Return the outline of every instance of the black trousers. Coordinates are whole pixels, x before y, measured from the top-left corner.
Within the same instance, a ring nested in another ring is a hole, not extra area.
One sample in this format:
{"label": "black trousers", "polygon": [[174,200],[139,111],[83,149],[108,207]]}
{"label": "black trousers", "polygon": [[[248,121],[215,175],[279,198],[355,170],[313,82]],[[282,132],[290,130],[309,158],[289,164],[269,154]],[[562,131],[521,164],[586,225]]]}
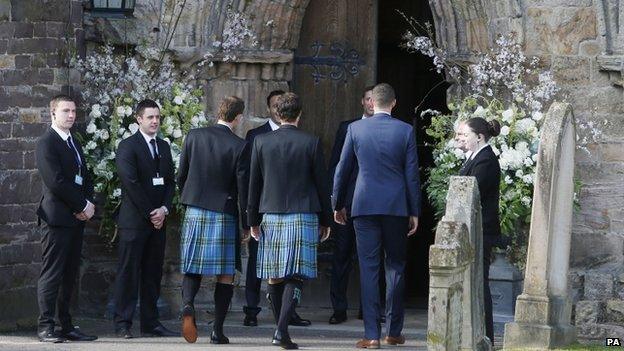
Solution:
{"label": "black trousers", "polygon": [[252,238],[248,243],[248,253],[249,255],[247,264],[245,292],[246,301],[247,305],[245,307],[245,313],[250,314],[255,316],[261,310],[258,306],[260,301],[260,292],[262,280],[257,277],[256,271],[258,247],[258,242]]}
{"label": "black trousers", "polygon": [[159,325],[157,303],[160,293],[166,237],[164,228],[160,230],[153,229],[149,230],[119,229],[119,260],[115,285],[114,297],[115,303],[114,323],[116,328],[131,327],[137,301],[140,297],[140,325],[142,331],[150,331]]}
{"label": "black trousers", "polygon": [[[334,247],[332,259],[332,272],[330,284],[330,296],[333,310],[339,312],[344,312],[348,309],[347,292],[350,273],[353,267],[357,252],[355,230],[353,226],[353,220],[349,217],[345,225],[341,225],[336,223],[332,224],[332,237],[334,241]],[[380,265],[381,269],[379,283],[379,287],[381,294],[381,305],[385,307],[385,275],[384,266]],[[360,312],[362,309],[360,302]]]}
{"label": "black trousers", "polygon": [[58,316],[61,327],[67,331],[73,328],[70,312],[71,297],[79,270],[84,229],[84,225],[73,227],[64,227],[50,226],[43,222],[42,249],[42,265],[37,287],[37,296],[40,313],[38,320],[38,327],[40,331],[55,327],[55,315],[58,307]]}

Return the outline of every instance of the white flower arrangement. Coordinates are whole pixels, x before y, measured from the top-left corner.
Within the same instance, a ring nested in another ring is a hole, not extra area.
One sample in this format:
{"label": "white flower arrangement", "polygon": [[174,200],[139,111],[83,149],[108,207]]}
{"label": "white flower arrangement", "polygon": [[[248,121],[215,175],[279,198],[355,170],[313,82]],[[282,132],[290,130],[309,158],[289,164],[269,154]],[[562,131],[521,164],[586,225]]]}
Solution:
{"label": "white flower arrangement", "polygon": [[140,101],[147,98],[155,100],[161,107],[161,125],[160,136],[171,145],[173,159],[177,169],[182,144],[185,136],[190,129],[205,126],[214,121],[204,115],[200,99],[202,91],[175,74],[172,63],[167,60],[160,62],[149,59],[155,56],[150,49],[140,48],[136,56],[126,58],[113,55],[113,47],[103,46],[101,50],[91,53],[83,60],[74,60],[73,64],[80,70],[84,77],[82,95],[88,106],[87,111],[89,116],[85,134],[79,136],[83,144],[86,162],[94,175],[94,188],[104,201],[104,210],[101,229],[112,229],[112,213],[121,200],[121,192],[119,180],[116,176],[115,153],[120,141],[136,133],[139,128],[132,108]]}
{"label": "white flower arrangement", "polygon": [[425,132],[434,139],[434,167],[429,169],[429,178],[426,184],[428,195],[440,217],[444,212],[449,176],[458,174],[464,159],[463,153],[457,151],[450,142],[454,139],[455,130],[461,121],[474,117],[481,117],[487,120],[497,120],[501,125],[501,134],[488,141],[498,158],[501,169],[500,192],[500,211],[501,229],[504,235],[511,239],[508,249],[508,255],[512,262],[522,267],[525,256],[536,167],[537,152],[543,115],[555,97],[558,89],[549,71],[538,71],[537,60],[527,58],[522,51],[521,46],[515,42],[513,34],[499,37],[489,52],[476,54],[477,60],[474,64],[467,66],[451,61],[443,50],[434,46],[433,41],[428,41],[414,31],[414,25],[404,38],[409,41],[405,46],[424,55],[446,61],[434,63],[438,71],[442,64],[448,77],[462,90],[463,97],[448,105],[452,113],[431,115],[431,124]]}

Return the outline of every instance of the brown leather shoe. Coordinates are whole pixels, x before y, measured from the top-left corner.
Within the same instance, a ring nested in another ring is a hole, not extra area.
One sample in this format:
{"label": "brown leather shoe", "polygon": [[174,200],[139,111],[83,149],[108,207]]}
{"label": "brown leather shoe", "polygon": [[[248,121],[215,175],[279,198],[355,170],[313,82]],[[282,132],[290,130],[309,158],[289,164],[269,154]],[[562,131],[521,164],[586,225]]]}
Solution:
{"label": "brown leather shoe", "polygon": [[187,305],[183,309],[182,324],[182,333],[185,340],[189,343],[195,343],[198,337],[197,329],[195,321],[194,310],[193,306]]}
{"label": "brown leather shoe", "polygon": [[390,336],[386,336],[384,340],[385,343],[389,345],[401,345],[405,343],[405,337],[402,335],[401,335],[397,337]]}
{"label": "brown leather shoe", "polygon": [[378,349],[380,348],[380,344],[379,340],[362,339],[356,343],[356,347],[358,348],[371,349]]}

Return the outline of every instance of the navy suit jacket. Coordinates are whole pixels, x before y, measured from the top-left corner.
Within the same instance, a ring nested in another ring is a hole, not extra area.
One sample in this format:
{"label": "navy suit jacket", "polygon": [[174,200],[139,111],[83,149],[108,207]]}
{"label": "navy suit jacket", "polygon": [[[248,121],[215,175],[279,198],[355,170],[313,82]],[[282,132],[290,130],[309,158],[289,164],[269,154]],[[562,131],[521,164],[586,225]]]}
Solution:
{"label": "navy suit jacket", "polygon": [[269,122],[266,122],[266,123],[260,126],[250,130],[247,133],[245,139],[249,144],[250,150],[256,136],[266,133],[271,132],[272,130]]}
{"label": "navy suit jacket", "polygon": [[384,113],[378,113],[369,118],[351,123],[348,128],[344,145],[334,178],[333,195],[333,206],[337,211],[345,207],[348,180],[357,162],[359,169],[356,181],[351,212],[352,217],[368,215],[419,216],[421,195],[415,135],[412,126]]}
{"label": "navy suit jacket", "polygon": [[[333,181],[337,165],[339,163],[342,150],[344,145],[348,127],[350,124],[361,119],[361,118],[354,119],[341,122],[335,136],[335,141],[333,146],[329,164],[330,188],[333,188]],[[353,195],[355,187],[355,183],[357,175],[357,164],[356,164],[350,176],[347,186],[345,202],[345,206],[350,214]]]}

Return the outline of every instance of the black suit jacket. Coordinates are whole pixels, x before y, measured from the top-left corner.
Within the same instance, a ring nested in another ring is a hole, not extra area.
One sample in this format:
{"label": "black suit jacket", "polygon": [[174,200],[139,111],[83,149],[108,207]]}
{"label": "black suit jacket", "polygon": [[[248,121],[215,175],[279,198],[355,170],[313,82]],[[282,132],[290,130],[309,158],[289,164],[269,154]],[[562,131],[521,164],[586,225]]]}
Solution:
{"label": "black suit jacket", "polygon": [[472,176],[476,177],[477,182],[480,194],[482,213],[482,219],[484,240],[484,244],[497,245],[501,232],[500,228],[499,211],[500,186],[501,172],[498,160],[491,147],[487,146],[478,153],[474,158],[466,163],[460,171],[460,175],[465,176]]}
{"label": "black suit jacket", "polygon": [[256,136],[267,133],[272,132],[272,129],[269,122],[266,122],[266,123],[260,126],[250,130],[247,133],[245,139],[245,140],[249,143],[250,149],[253,144],[253,142]]}
{"label": "black suit jacket", "polygon": [[283,125],[276,131],[257,136],[254,141],[252,151],[250,171],[250,182],[248,208],[248,222],[251,227],[261,224],[261,213],[319,213],[319,221],[322,226],[329,226],[331,222],[331,207],[329,193],[329,186],[321,142],[319,138],[290,125]]}
{"label": "black suit jacket", "polygon": [[[333,181],[337,165],[338,165],[342,151],[344,145],[348,127],[350,124],[361,119],[360,118],[350,120],[341,122],[335,136],[335,141],[333,146],[329,164],[330,189],[333,189]],[[357,164],[355,164],[351,174],[349,182],[347,184],[345,198],[345,206],[348,212],[350,212],[352,202],[357,178],[358,169]]]}
{"label": "black suit jacket", "polygon": [[139,130],[135,134],[120,142],[117,152],[116,158],[117,172],[121,182],[122,195],[121,204],[117,216],[118,227],[122,229],[154,229],[149,217],[151,211],[162,206],[166,206],[168,210],[172,212],[172,202],[175,190],[174,167],[169,144],[157,137],[157,145],[160,158],[158,174],[164,178],[164,185],[153,185],[153,179],[157,174],[156,163],[151,154],[149,147]]}
{"label": "black suit jacket", "polygon": [[42,195],[37,213],[39,218],[51,226],[74,227],[85,223],[75,218],[74,214],[82,212],[86,206],[87,200],[93,202],[93,187],[92,178],[86,167],[81,145],[72,137],[73,142],[79,153],[82,161],[82,166],[80,172],[83,179],[82,186],[75,183],[75,177],[78,173],[78,166],[74,152],[55,130],[51,128],[39,138],[36,145],[36,164],[42,180]]}
{"label": "black suit jacket", "polygon": [[246,224],[246,215],[249,175],[249,160],[250,152],[247,142],[237,136],[226,126],[218,124],[214,126],[191,130],[186,137],[184,147],[181,154],[178,175],[178,183],[181,193],[181,202],[185,205],[203,208],[213,211],[230,214],[238,217],[240,212],[243,228],[249,228]]}

